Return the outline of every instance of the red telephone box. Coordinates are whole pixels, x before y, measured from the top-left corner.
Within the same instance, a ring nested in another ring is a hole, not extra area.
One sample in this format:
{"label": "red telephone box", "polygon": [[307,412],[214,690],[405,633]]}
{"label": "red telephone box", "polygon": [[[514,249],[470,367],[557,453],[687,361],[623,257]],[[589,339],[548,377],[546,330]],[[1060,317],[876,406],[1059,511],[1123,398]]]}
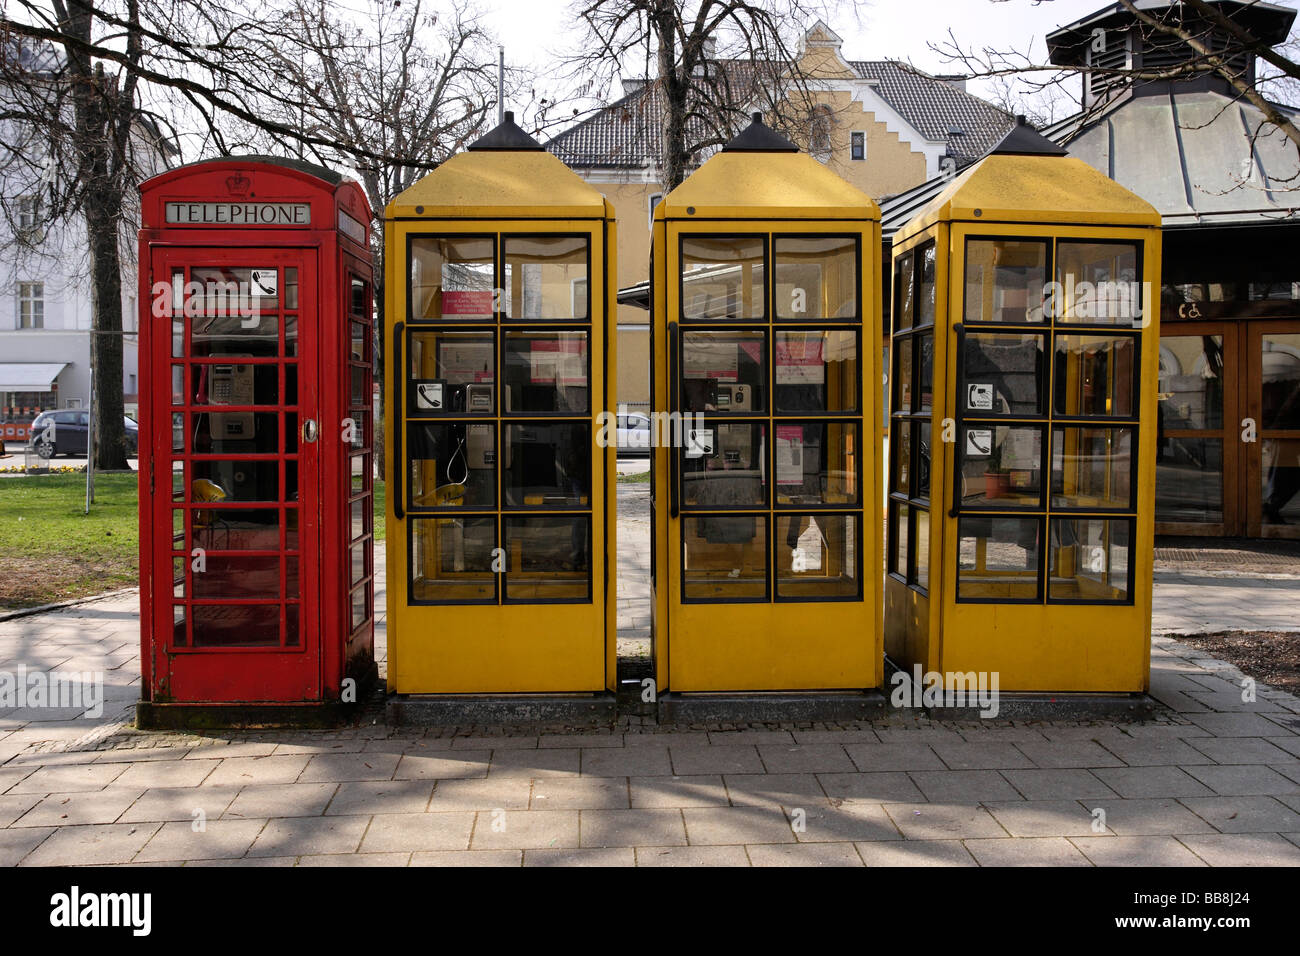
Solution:
{"label": "red telephone box", "polygon": [[374,677],[373,453],[373,284],[369,205],[359,185],[330,170],[299,161],[262,157],[228,157],[184,166],[150,179],[141,186],[140,281],[140,522],[143,691],[139,714],[141,725],[180,722],[200,708],[236,724],[253,720],[321,712],[304,706],[346,702],[352,677],[359,692]]}

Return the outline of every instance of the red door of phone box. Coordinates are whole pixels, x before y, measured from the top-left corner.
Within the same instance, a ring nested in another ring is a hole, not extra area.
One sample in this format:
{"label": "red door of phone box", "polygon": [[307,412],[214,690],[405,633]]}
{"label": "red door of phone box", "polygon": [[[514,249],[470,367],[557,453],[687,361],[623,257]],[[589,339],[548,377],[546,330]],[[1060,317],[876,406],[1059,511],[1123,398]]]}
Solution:
{"label": "red door of phone box", "polygon": [[140,247],[140,531],[142,687],[141,723],[169,723],[165,714],[219,706],[233,719],[268,706],[344,703],[374,677],[373,448],[373,276],[368,202],[358,184],[320,166],[268,157],[227,157],[173,169],[143,183]]}

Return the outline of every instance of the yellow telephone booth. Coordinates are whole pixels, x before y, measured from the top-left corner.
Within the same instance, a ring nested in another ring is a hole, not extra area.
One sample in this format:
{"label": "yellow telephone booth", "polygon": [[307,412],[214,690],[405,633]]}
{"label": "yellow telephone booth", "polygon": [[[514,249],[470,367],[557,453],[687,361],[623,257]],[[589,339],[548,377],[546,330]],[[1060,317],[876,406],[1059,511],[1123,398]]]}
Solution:
{"label": "yellow telephone booth", "polygon": [[[615,683],[615,596],[608,556],[615,553],[615,447],[598,444],[604,412],[614,408],[614,218],[611,204],[517,126],[509,112],[503,124],[393,199],[386,211],[387,552],[388,687],[398,695],[598,694],[611,708]],[[544,716],[516,708],[501,713],[520,718]]]}
{"label": "yellow telephone booth", "polygon": [[[883,670],[879,601],[881,548],[876,443],[879,421],[879,210],[872,200],[761,123],[757,113],[752,124],[661,201],[654,215],[652,268],[654,357],[653,395],[658,431],[653,468],[653,635],[660,713],[670,719],[715,718],[735,711],[718,704],[720,692],[798,692],[804,700],[776,695],[729,698],[740,712],[767,719],[865,711],[877,705]],[[847,693],[812,698],[808,691]]]}
{"label": "yellow telephone booth", "polygon": [[885,610],[885,645],[891,661],[949,692],[983,679],[1001,692],[1140,693],[1149,682],[1161,217],[1149,204],[1027,127],[1022,121],[989,156],[958,177],[899,231],[894,240]]}

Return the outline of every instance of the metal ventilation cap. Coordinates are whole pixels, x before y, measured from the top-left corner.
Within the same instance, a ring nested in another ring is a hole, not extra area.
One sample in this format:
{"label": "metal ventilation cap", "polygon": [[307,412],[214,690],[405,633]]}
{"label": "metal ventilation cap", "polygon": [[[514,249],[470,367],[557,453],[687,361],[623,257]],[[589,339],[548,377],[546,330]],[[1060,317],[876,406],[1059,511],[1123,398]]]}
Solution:
{"label": "metal ventilation cap", "polygon": [[1016,124],[989,154],[992,155],[1036,155],[1067,156],[1068,151],[1044,137],[1028,124],[1025,115],[1016,115]]}
{"label": "metal ventilation cap", "polygon": [[466,148],[472,151],[544,151],[544,147],[517,125],[512,111],[506,111],[502,123]]}
{"label": "metal ventilation cap", "polygon": [[784,137],[763,124],[761,112],[753,112],[750,124],[722,148],[724,152],[756,152],[797,153],[800,149]]}

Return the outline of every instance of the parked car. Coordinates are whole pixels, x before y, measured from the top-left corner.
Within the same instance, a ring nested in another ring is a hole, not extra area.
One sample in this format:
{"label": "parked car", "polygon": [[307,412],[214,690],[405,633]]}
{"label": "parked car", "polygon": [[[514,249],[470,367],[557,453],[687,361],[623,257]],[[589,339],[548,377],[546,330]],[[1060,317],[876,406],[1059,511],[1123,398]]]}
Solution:
{"label": "parked car", "polygon": [[[31,427],[31,442],[34,449],[41,458],[48,459],[58,455],[83,456],[87,453],[89,414],[87,410],[68,409],[42,412],[33,421]],[[138,423],[128,418],[124,418],[129,455],[135,457],[138,449]]]}
{"label": "parked car", "polygon": [[651,421],[648,416],[638,413],[629,413],[617,416],[616,439],[619,457],[649,456],[651,452]]}

